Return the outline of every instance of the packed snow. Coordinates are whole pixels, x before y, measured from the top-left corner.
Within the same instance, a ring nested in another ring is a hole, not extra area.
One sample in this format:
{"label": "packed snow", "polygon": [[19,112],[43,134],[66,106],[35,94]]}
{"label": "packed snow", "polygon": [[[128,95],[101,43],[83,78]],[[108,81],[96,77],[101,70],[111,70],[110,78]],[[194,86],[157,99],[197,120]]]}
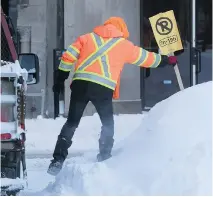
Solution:
{"label": "packed snow", "polygon": [[12,95],[1,95],[1,99],[0,102],[3,103],[9,104],[7,103],[11,104],[9,103],[15,103],[16,101],[16,96]]}
{"label": "packed snow", "polygon": [[27,121],[27,158],[29,188],[21,192],[21,195],[133,195],[211,195],[212,189],[212,82],[208,82],[184,90],[159,103],[145,116],[139,115],[127,115],[115,116],[116,127],[115,146],[113,150],[113,157],[105,162],[97,163],[95,159],[98,151],[98,138],[100,131],[100,123],[97,114],[91,117],[84,117],[82,120],[74,138],[74,143],[69,151],[70,155],[66,161],[60,174],[56,177],[51,176],[46,173],[57,136],[66,119],[50,120],[40,119]]}
{"label": "packed snow", "polygon": [[[61,117],[57,118],[56,120],[52,119],[42,119],[42,116],[37,119],[26,120],[26,135],[27,139],[26,144],[26,150],[27,154],[31,156],[33,155],[52,154],[57,138],[58,134],[59,134],[62,127],[66,120],[65,118]],[[101,123],[99,117],[97,113],[92,116],[82,117],[80,124],[75,133],[72,146],[70,149],[71,154],[76,154],[76,152],[82,152],[96,150],[98,147],[98,141],[101,127]],[[133,131],[137,129],[141,121],[143,116],[140,114],[133,115],[123,115],[115,116],[115,137],[116,143],[124,139],[130,135]],[[128,125],[124,124],[124,120],[128,120]]]}
{"label": "packed snow", "polygon": [[8,190],[6,191],[11,191],[16,190],[23,189],[26,183],[24,180],[20,179],[16,178],[18,179],[11,179],[5,178],[1,178],[1,187],[4,188],[4,187]]}
{"label": "packed snow", "polygon": [[23,77],[26,81],[28,77],[28,73],[26,69],[22,69],[20,65],[18,60],[15,61],[15,63],[9,62],[8,62],[1,60],[1,66],[0,68],[1,74],[6,74],[13,73],[17,75],[18,76],[23,76]]}
{"label": "packed snow", "polygon": [[[61,117],[56,119],[44,119],[40,116],[36,119],[26,121],[26,129],[27,127],[26,136],[27,140],[26,141],[27,168],[28,172],[28,183],[29,181],[28,189],[21,193],[21,195],[44,195],[45,191],[40,191],[43,189],[50,183],[54,181],[54,177],[53,177],[46,173],[48,166],[50,162],[56,141],[58,135],[66,119]],[[69,154],[67,162],[73,162],[71,161],[81,160],[86,155],[90,155],[94,160],[98,151],[98,141],[101,127],[101,123],[99,118],[97,114],[92,115],[94,116],[83,117],[73,139],[73,145],[69,150]],[[120,142],[127,138],[132,132],[138,128],[144,116],[140,114],[133,115],[123,115],[115,116],[115,144]],[[127,126],[124,122],[128,120],[129,122]]]}

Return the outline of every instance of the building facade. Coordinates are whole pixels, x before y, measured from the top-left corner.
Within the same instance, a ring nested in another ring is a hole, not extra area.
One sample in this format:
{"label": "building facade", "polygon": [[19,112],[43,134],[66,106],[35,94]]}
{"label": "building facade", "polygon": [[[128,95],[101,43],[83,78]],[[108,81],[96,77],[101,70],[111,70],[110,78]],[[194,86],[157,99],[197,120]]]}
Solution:
{"label": "building facade", "polygon": [[[120,16],[124,18],[128,25],[130,34],[130,39],[134,44],[142,46],[146,49],[159,52],[151,34],[148,18],[157,13],[173,9],[178,22],[184,45],[184,51],[179,57],[181,73],[186,87],[190,87],[190,57],[190,6],[191,0],[182,0],[178,1],[164,0],[71,0],[10,0],[2,5],[5,13],[11,17],[14,25],[18,32],[18,37],[19,43],[18,48],[20,53],[27,52],[32,52],[38,55],[40,62],[40,83],[28,87],[27,117],[34,118],[41,114],[45,117],[54,117],[54,96],[52,89],[54,78],[54,64],[53,49],[65,49],[80,35],[92,31],[95,26],[102,24],[109,16]],[[170,69],[156,70],[143,69],[129,65],[125,65],[121,78],[121,85],[120,100],[114,102],[114,107],[115,113],[141,113],[143,109],[151,107],[179,90],[175,77],[174,71]],[[212,41],[210,39],[211,35],[208,36],[210,21],[212,17],[211,6],[211,1],[205,1],[197,0],[197,6],[200,10],[197,10],[198,30],[198,34],[197,38],[202,42],[202,48],[208,48]],[[61,99],[65,101],[65,117],[68,111],[70,95],[70,89],[69,87],[72,75],[71,73],[69,78],[65,83],[65,93]],[[85,115],[90,115],[96,111],[90,103],[85,111]],[[209,79],[212,76],[206,76],[201,82]],[[207,68],[204,75],[209,72],[209,68]],[[171,83],[165,83],[166,81]]]}

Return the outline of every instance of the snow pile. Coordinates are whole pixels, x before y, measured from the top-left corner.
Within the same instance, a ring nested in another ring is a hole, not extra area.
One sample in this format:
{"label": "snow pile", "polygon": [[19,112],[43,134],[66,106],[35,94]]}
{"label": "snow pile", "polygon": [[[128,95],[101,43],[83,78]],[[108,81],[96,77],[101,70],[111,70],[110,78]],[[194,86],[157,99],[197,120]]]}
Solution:
{"label": "snow pile", "polygon": [[36,69],[35,68],[31,68],[33,69],[28,70],[28,73],[36,73]]}
{"label": "snow pile", "polygon": [[14,73],[18,75],[16,76],[21,76],[21,74],[26,81],[28,77],[28,73],[26,69],[22,69],[20,65],[18,60],[15,61],[15,63],[7,62],[6,62],[2,60],[1,61],[1,65],[0,69],[1,73]]}
{"label": "snow pile", "polygon": [[[211,195],[212,185],[211,179],[212,171],[212,106],[212,82],[208,82],[185,90],[176,94],[169,98],[157,104],[143,120],[140,127],[127,139],[121,142],[115,146],[112,158],[102,163],[95,163],[95,155],[86,154],[82,157],[67,161],[62,171],[56,178],[55,182],[49,185],[43,192],[60,195]],[[127,126],[129,121],[124,121]]]}
{"label": "snow pile", "polygon": [[63,196],[68,195],[72,195],[77,196],[75,195],[87,196],[85,195],[99,196],[130,195],[128,196],[135,195],[142,195],[140,189],[135,186],[127,179],[121,179],[117,174],[116,170],[112,168],[108,168],[110,167],[104,163],[100,164],[100,163],[89,162],[85,160],[84,162],[79,164],[80,160],[79,159],[78,163],[71,163],[65,166],[63,170],[63,173],[59,174],[55,181],[51,184],[49,184],[47,188],[41,193],[47,195],[51,194]]}
{"label": "snow pile", "polygon": [[19,191],[23,189],[24,189],[25,185],[26,187],[26,182],[25,180],[17,179],[19,178],[15,179],[1,178],[1,190],[8,191]]}

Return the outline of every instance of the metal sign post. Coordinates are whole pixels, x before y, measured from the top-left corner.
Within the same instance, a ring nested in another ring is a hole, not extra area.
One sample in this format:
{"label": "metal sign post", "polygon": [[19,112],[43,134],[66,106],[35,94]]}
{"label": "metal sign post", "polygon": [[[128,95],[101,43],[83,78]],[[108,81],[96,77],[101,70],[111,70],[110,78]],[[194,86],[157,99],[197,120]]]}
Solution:
{"label": "metal sign post", "polygon": [[[184,90],[183,80],[182,80],[180,72],[178,66],[178,65],[177,63],[174,67],[174,69],[176,76],[179,87],[181,91]],[[174,53],[170,53],[169,56],[174,56]]]}
{"label": "metal sign post", "polygon": [[180,73],[177,63],[174,67],[175,72],[177,79],[180,90],[184,90],[184,87],[182,79]]}

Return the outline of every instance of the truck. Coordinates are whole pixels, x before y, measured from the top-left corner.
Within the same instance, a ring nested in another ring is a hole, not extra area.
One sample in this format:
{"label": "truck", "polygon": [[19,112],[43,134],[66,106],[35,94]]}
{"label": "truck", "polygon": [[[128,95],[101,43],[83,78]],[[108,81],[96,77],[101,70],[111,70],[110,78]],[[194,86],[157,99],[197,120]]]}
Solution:
{"label": "truck", "polygon": [[26,114],[25,109],[27,104],[26,101],[26,93],[28,85],[38,84],[39,80],[39,60],[37,55],[33,53],[17,53],[17,38],[16,33],[18,32],[14,29],[10,18],[4,14],[2,7],[1,9],[1,70],[0,74],[1,80],[1,195],[16,195],[27,186],[27,169],[25,151],[26,133],[25,122]]}

